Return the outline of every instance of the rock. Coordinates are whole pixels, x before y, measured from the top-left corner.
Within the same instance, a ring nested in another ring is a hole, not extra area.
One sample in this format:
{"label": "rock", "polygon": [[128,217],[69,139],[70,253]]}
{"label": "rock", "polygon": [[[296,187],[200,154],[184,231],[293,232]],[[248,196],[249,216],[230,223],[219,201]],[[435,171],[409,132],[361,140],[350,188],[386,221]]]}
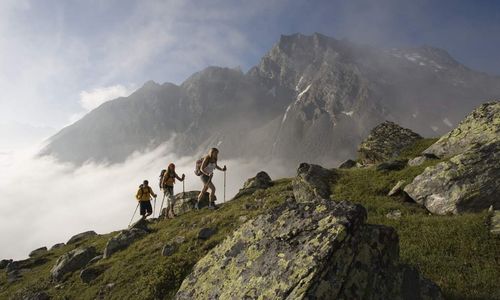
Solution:
{"label": "rock", "polygon": [[336,171],[326,169],[318,165],[305,163],[301,163],[298,168],[297,175],[292,181],[294,197],[298,202],[307,202],[311,201],[317,197],[328,198],[331,193],[331,185],[334,181],[336,177]]}
{"label": "rock", "polygon": [[350,169],[355,167],[359,164],[357,162],[351,159],[349,159],[340,164],[338,168],[341,169]]}
{"label": "rock", "polygon": [[73,244],[81,241],[90,237],[98,235],[97,234],[97,233],[93,231],[87,231],[79,234],[75,235],[70,238],[66,244]]}
{"label": "rock", "polygon": [[405,148],[411,145],[423,137],[408,129],[402,127],[390,121],[386,121],[373,128],[369,135],[360,145],[358,149],[358,153],[359,159],[362,164],[376,164],[396,158],[401,152]]}
{"label": "rock", "polygon": [[401,193],[402,189],[403,186],[405,182],[404,180],[399,180],[396,185],[391,189],[387,195],[388,196],[390,197],[395,196]]}
{"label": "rock", "polygon": [[399,264],[398,237],[395,230],[386,226],[364,224],[366,217],[366,211],[362,206],[343,201],[339,203],[329,200],[316,198],[314,202],[304,203],[289,201],[265,214],[245,223],[222,242],[209,251],[207,255],[197,262],[192,271],[184,280],[176,295],[176,299],[371,299],[442,299],[439,288],[407,267]]}
{"label": "rock", "polygon": [[100,255],[96,256],[89,261],[87,265],[91,265],[96,263],[103,258],[103,255]]}
{"label": "rock", "polygon": [[177,248],[177,246],[175,244],[171,243],[166,243],[162,250],[162,256],[163,256],[167,257],[172,255],[176,252]]}
{"label": "rock", "polygon": [[114,253],[118,251],[122,250],[126,248],[135,241],[141,238],[148,233],[143,230],[135,228],[133,228],[129,230],[123,230],[115,236],[110,239],[107,243],[104,252],[103,258],[108,258]]}
{"label": "rock", "polygon": [[396,220],[401,218],[401,214],[402,215],[400,210],[394,210],[390,211],[390,212],[386,214],[386,217],[390,219],[394,219]]}
{"label": "rock", "polygon": [[243,188],[239,190],[239,191],[234,198],[235,199],[245,195],[249,195],[254,193],[255,191],[260,190],[266,189],[274,185],[270,177],[266,172],[262,171],[261,171],[257,173],[255,177],[250,178],[244,183]]}
{"label": "rock", "polygon": [[87,265],[90,260],[96,256],[96,251],[94,247],[87,247],[83,248],[78,248],[71,251],[59,257],[51,271],[52,276],[57,282],[61,280],[65,274],[73,272],[82,268]]}
{"label": "rock", "polygon": [[[181,215],[193,210],[197,202],[197,198],[200,192],[201,191],[190,191],[188,192],[175,194],[175,198],[174,213],[177,215]],[[209,194],[205,192],[205,194],[200,202],[199,207],[200,209],[208,206]],[[164,207],[161,212],[159,217],[160,219],[165,217],[167,202],[166,198],[164,201]]]}
{"label": "rock", "polygon": [[426,168],[424,172],[415,178],[412,182],[403,189],[414,201],[423,205],[433,214],[446,214],[451,213],[455,214],[468,211],[480,211],[486,209],[491,205],[496,209],[500,208],[500,169],[500,140],[483,146],[476,146],[463,153],[453,157],[447,161],[442,162],[432,167]]}
{"label": "rock", "polygon": [[146,232],[150,232],[149,226],[149,223],[147,219],[143,219],[141,218],[130,226],[129,229],[136,229],[141,230]]}
{"label": "rock", "polygon": [[498,235],[500,235],[500,210],[496,210],[492,212],[492,213],[490,221],[490,230],[491,234]]}
{"label": "rock", "polygon": [[18,281],[22,279],[22,275],[21,270],[16,269],[8,272],[7,273],[7,282],[10,284]]}
{"label": "rock", "polygon": [[31,300],[49,300],[50,298],[46,291],[34,291],[26,289],[23,289],[15,293],[19,296],[18,297],[14,297],[14,299]]}
{"label": "rock", "polygon": [[15,261],[11,261],[5,268],[7,273],[8,273],[14,270],[25,270],[33,268],[44,264],[49,261],[47,258],[43,257],[35,257],[37,258],[32,258],[23,260]]}
{"label": "rock", "polygon": [[66,243],[58,243],[54,245],[50,248],[50,251],[60,248],[66,245],[64,244]]}
{"label": "rock", "polygon": [[174,243],[178,245],[179,245],[185,242],[185,237],[183,236],[176,236],[173,240]]}
{"label": "rock", "polygon": [[80,272],[80,276],[79,276],[82,281],[83,282],[88,284],[89,283],[96,279],[98,276],[102,274],[104,270],[103,268],[95,267],[88,267],[86,268]]}
{"label": "rock", "polygon": [[500,140],[500,101],[492,101],[494,102],[484,103],[467,116],[457,127],[447,134],[443,136],[435,143],[425,150],[424,153],[436,155],[438,157],[448,157],[460,154],[468,150],[478,144],[482,145]]}
{"label": "rock", "polygon": [[205,240],[207,240],[216,233],[216,229],[210,228],[203,228],[199,231],[198,235],[198,239]]}
{"label": "rock", "polygon": [[248,217],[243,215],[244,216],[240,216],[238,219],[240,223],[243,223],[247,221],[248,219]]}
{"label": "rock", "polygon": [[5,269],[7,266],[9,264],[14,261],[11,259],[2,259],[0,262],[0,270],[3,269]]}
{"label": "rock", "polygon": [[47,247],[43,247],[36,249],[30,252],[29,257],[33,257],[38,256],[47,252]]}
{"label": "rock", "polygon": [[408,165],[411,166],[418,166],[424,163],[424,162],[429,160],[429,158],[427,156],[423,155],[422,156],[418,156],[408,161]]}
{"label": "rock", "polygon": [[407,160],[394,160],[392,161],[384,162],[377,165],[376,169],[379,171],[396,171],[401,170],[405,168],[407,164]]}

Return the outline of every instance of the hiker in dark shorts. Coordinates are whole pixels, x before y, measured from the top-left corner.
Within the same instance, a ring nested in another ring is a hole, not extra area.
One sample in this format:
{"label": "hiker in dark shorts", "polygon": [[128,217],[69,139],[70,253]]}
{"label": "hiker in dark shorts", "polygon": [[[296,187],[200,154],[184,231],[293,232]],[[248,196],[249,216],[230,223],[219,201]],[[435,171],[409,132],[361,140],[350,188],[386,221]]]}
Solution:
{"label": "hiker in dark shorts", "polygon": [[142,217],[144,219],[151,215],[153,211],[151,203],[151,197],[152,197],[156,198],[157,196],[149,185],[147,180],[144,180],[143,184],[140,185],[138,190],[136,194],[136,198],[139,202],[140,206],[140,214]]}
{"label": "hiker in dark shorts", "polygon": [[165,214],[165,218],[173,218],[177,215],[174,214],[174,207],[175,203],[174,190],[175,179],[183,182],[185,178],[185,174],[182,174],[182,177],[179,177],[175,170],[175,164],[170,163],[164,176],[163,176],[161,185],[165,195],[167,199],[167,210]]}
{"label": "hiker in dark shorts", "polygon": [[222,171],[226,171],[226,165],[222,168],[217,165],[218,156],[219,150],[216,148],[211,148],[207,156],[204,157],[199,171],[201,172],[200,177],[203,183],[203,187],[199,195],[197,200],[196,209],[200,208],[199,207],[199,203],[206,192],[210,188],[209,204],[209,208],[216,208],[215,203],[215,192],[216,190],[214,185],[212,182],[213,173],[215,169]]}

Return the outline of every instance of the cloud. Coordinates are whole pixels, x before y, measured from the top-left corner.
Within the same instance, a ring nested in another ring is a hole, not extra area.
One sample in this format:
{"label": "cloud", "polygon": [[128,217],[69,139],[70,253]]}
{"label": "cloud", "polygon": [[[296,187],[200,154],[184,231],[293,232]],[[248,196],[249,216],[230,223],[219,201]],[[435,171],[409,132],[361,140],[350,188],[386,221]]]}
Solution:
{"label": "cloud", "polygon": [[[41,246],[49,247],[58,242],[65,242],[73,235],[86,230],[94,230],[100,234],[126,228],[136,206],[135,193],[138,186],[145,178],[152,183],[153,190],[158,193],[157,181],[160,170],[164,168],[171,162],[175,162],[179,174],[186,174],[185,190],[200,190],[202,186],[201,180],[193,174],[196,157],[175,157],[171,155],[169,143],[165,143],[159,147],[143,153],[135,153],[123,164],[107,165],[88,164],[77,168],[69,164],[61,164],[49,157],[33,158],[38,149],[15,153],[1,153],[0,158],[0,191],[0,238],[4,247],[0,247],[0,258],[10,258],[19,259],[27,256],[30,251]],[[272,178],[278,178],[289,174],[278,164],[266,164],[262,162],[237,160],[225,161],[221,158],[221,165],[225,164],[228,168],[226,187],[226,195],[228,200],[236,193],[246,179],[255,175],[260,170],[268,171]],[[217,196],[222,202],[223,196],[223,172],[215,172],[214,183],[217,188]],[[180,181],[175,187],[175,193],[183,191]]]}
{"label": "cloud", "polygon": [[80,105],[87,111],[93,110],[105,102],[120,97],[124,97],[130,95],[134,89],[133,87],[126,87],[120,84],[106,87],[95,88],[89,91],[84,91],[80,92]]}

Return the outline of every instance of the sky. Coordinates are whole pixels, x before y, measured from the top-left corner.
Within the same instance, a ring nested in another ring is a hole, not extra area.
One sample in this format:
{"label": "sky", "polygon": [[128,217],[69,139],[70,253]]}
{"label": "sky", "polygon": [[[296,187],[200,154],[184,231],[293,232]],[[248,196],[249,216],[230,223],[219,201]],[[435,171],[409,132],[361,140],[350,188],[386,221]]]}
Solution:
{"label": "sky", "polygon": [[67,1],[1,0],[0,6],[0,124],[21,124],[46,133],[48,128],[53,132],[73,122],[104,101],[129,94],[147,81],[180,83],[192,74],[210,65],[233,67],[239,66],[245,71],[258,63],[261,58],[283,34],[319,32],[330,36],[383,47],[406,47],[430,45],[446,49],[458,60],[471,68],[500,75],[500,2],[485,0],[454,1],[350,0],[313,1],[283,0],[231,1],[223,0],[193,1],[185,0],[149,1],[111,0]]}
{"label": "sky", "polygon": [[[126,227],[135,206],[134,197],[136,185],[146,178],[154,181],[158,173],[158,162],[175,161],[180,173],[191,174],[194,164],[192,158],[170,156],[168,143],[141,153],[136,153],[123,163],[111,166],[90,164],[79,167],[58,163],[49,157],[39,158],[34,156],[45,139],[106,101],[128,95],[147,81],[181,83],[192,74],[208,66],[240,67],[245,71],[257,64],[261,58],[283,34],[318,32],[336,38],[387,48],[429,45],[445,49],[456,59],[471,68],[500,76],[500,1],[420,0],[333,0],[329,1],[267,0],[242,1],[214,0],[195,1],[183,0],[162,1],[100,0],[75,1],[71,0],[0,0],[0,239],[10,246],[0,248],[0,258],[22,258],[35,248],[65,241],[74,234],[87,230],[105,233]],[[227,187],[228,198],[235,194],[245,179],[264,169],[274,178],[291,175],[288,169],[246,161],[224,161],[231,175]],[[191,175],[185,190],[199,188],[200,183]],[[223,186],[219,173],[215,180],[216,186]]]}

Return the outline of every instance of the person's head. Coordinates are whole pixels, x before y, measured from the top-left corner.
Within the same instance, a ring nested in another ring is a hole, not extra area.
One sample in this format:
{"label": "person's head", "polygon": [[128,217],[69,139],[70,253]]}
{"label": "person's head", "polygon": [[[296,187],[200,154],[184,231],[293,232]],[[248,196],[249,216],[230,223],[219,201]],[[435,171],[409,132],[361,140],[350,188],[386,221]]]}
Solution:
{"label": "person's head", "polygon": [[171,172],[175,171],[175,164],[174,163],[170,163],[168,166],[168,171]]}
{"label": "person's head", "polygon": [[217,148],[212,148],[209,150],[209,154],[208,154],[211,159],[217,160],[218,155],[219,151]]}
{"label": "person's head", "polygon": [[148,186],[148,182],[149,184],[148,180],[144,180],[143,182],[143,186]]}

